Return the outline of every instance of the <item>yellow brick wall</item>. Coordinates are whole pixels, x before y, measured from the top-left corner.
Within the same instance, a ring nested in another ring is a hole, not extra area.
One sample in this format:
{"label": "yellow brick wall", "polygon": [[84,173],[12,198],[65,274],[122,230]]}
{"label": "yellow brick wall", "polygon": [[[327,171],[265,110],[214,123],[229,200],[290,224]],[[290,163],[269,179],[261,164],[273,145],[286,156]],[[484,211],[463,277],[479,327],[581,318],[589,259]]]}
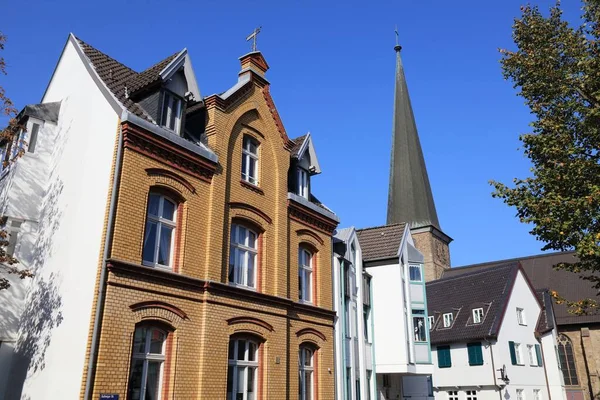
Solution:
{"label": "yellow brick wall", "polygon": [[[274,400],[298,396],[298,348],[302,342],[318,345],[318,400],[334,399],[333,320],[332,307],[331,237],[311,226],[290,220],[288,215],[287,182],[290,155],[285,138],[277,128],[260,87],[256,85],[234,104],[225,110],[209,106],[207,128],[209,147],[219,155],[219,165],[210,183],[131,149],[125,149],[124,154],[111,258],[136,265],[141,264],[147,197],[152,187],[166,187],[181,198],[184,207],[176,222],[182,226],[182,235],[176,247],[180,259],[178,274],[194,279],[193,285],[170,280],[168,274],[152,271],[148,274],[115,269],[109,275],[94,387],[94,399],[101,393],[117,393],[126,398],[132,339],[136,324],[143,320],[163,321],[174,327],[172,361],[168,374],[170,399],[225,399],[227,377],[227,347],[230,335],[241,332],[254,334],[263,340],[261,398]],[[260,251],[260,289],[256,293],[242,289],[228,289],[227,278],[230,226],[233,219],[247,220],[260,227],[262,241]],[[302,242],[316,249],[316,308],[298,306],[298,248]],[[260,143],[259,191],[241,183],[242,137],[248,134]],[[135,311],[130,307],[140,302],[161,302],[182,310],[188,316],[183,319],[158,307]],[[192,192],[176,179],[147,173],[148,168],[169,170],[194,186]],[[228,320],[239,317],[254,318],[272,329],[250,322],[229,324]],[[206,281],[219,283],[215,285],[203,286]],[[147,267],[138,266],[144,272]]]}

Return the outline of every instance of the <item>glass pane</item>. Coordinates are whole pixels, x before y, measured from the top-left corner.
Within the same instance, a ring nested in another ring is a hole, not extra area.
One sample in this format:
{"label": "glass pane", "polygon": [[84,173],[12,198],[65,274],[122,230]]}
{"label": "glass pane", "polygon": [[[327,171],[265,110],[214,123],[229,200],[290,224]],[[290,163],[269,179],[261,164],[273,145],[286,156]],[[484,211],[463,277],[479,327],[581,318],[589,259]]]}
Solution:
{"label": "glass pane", "polygon": [[231,394],[233,386],[234,367],[233,366],[229,366],[228,368],[227,379],[227,398],[228,400],[231,398]]}
{"label": "glass pane", "polygon": [[245,354],[246,350],[246,341],[242,340],[239,340],[238,343],[238,348],[237,359],[240,360],[246,360]]}
{"label": "glass pane", "polygon": [[150,361],[148,364],[147,380],[146,387],[145,400],[158,400],[160,397],[159,391],[160,387],[160,374],[161,370],[162,362],[158,362]]}
{"label": "glass pane", "polygon": [[172,236],[173,228],[165,226],[166,225],[161,225],[160,242],[159,246],[158,259],[157,263],[164,265],[170,265],[170,256],[171,240]]}
{"label": "glass pane", "polygon": [[256,361],[256,355],[257,347],[255,343],[251,342],[249,342],[249,350],[248,361]]}
{"label": "glass pane", "polygon": [[174,216],[176,208],[175,204],[172,202],[166,199],[164,199],[163,204],[162,217],[169,220],[174,221]]}
{"label": "glass pane", "polygon": [[246,228],[242,227],[243,226],[238,226],[237,229],[238,234],[236,238],[236,243],[243,244],[241,245],[246,245],[246,240],[247,232]]}
{"label": "glass pane", "polygon": [[414,331],[414,340],[418,342],[425,342],[426,340],[426,336],[425,321],[424,317],[413,317]]}
{"label": "glass pane", "polygon": [[257,143],[250,139],[249,142],[249,151],[253,154],[257,154]]}
{"label": "glass pane", "polygon": [[254,232],[250,231],[248,231],[248,247],[256,249],[256,235]]}
{"label": "glass pane", "polygon": [[134,360],[131,369],[128,393],[129,391],[129,398],[133,400],[140,400],[143,369],[144,360]]}
{"label": "glass pane", "polygon": [[250,140],[250,138],[248,137],[244,137],[243,142],[243,148],[247,150],[249,150]]}
{"label": "glass pane", "polygon": [[304,281],[304,300],[309,301],[311,301],[312,297],[311,290],[311,272],[306,270],[304,272],[305,276]]}
{"label": "glass pane", "polygon": [[247,286],[254,287],[255,262],[256,255],[252,253],[248,252],[247,253],[248,264],[247,273]]}
{"label": "glass pane", "polygon": [[244,390],[244,387],[245,367],[238,367],[237,370],[237,387],[238,399],[240,394],[243,394]]}
{"label": "glass pane", "polygon": [[248,400],[253,399],[254,399],[254,389],[255,369],[250,367],[247,370],[248,374],[247,381],[247,386]]}
{"label": "glass pane", "polygon": [[148,221],[146,225],[146,229],[145,234],[143,250],[143,260],[154,264],[154,255],[156,247],[157,223]]}
{"label": "glass pane", "polygon": [[151,331],[150,348],[149,352],[153,354],[163,354],[163,344],[166,338],[164,332],[161,331],[157,329],[154,329]]}
{"label": "glass pane", "polygon": [[229,344],[228,353],[228,358],[229,360],[233,360],[234,359],[235,347],[235,342],[234,340],[230,340]]}
{"label": "glass pane", "polygon": [[236,252],[237,252],[235,247],[230,247],[230,257],[229,274],[228,278],[229,282],[234,282],[234,274],[235,264]]}
{"label": "glass pane", "polygon": [[161,117],[161,125],[166,126],[167,124],[167,116],[169,108],[169,103],[170,97],[166,92],[163,99],[163,107]]}
{"label": "glass pane", "polygon": [[305,399],[307,400],[311,400],[312,398],[312,372],[310,371],[305,371],[305,377],[304,381],[305,387],[304,385]]}
{"label": "glass pane", "polygon": [[151,215],[158,216],[159,208],[160,196],[156,194],[150,194],[149,196],[148,209],[148,214]]}
{"label": "glass pane", "polygon": [[248,173],[250,180],[250,182],[255,183],[256,181],[256,160],[252,159],[250,159],[249,162],[249,173]]}
{"label": "glass pane", "polygon": [[245,154],[243,154],[242,157],[242,168],[241,166],[242,177],[245,179],[247,179],[247,165],[248,159],[249,157]]}
{"label": "glass pane", "polygon": [[304,276],[303,271],[300,267],[299,270],[299,275],[298,279],[299,289],[299,299],[303,299],[304,295],[303,288],[304,282],[303,284]]}
{"label": "glass pane", "polygon": [[145,346],[146,344],[146,337],[147,329],[144,327],[139,327],[135,330],[134,339],[134,343],[133,348],[134,353],[141,353],[145,354],[146,352]]}
{"label": "glass pane", "polygon": [[312,351],[309,349],[304,349],[304,365],[309,367],[312,366]]}

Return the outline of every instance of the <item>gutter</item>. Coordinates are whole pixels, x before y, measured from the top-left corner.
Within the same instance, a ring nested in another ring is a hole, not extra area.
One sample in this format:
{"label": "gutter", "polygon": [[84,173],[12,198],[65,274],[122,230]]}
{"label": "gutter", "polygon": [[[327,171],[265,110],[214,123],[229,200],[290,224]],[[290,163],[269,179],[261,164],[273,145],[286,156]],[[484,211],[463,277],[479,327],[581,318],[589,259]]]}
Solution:
{"label": "gutter", "polygon": [[99,337],[102,320],[102,313],[105,301],[107,261],[109,256],[114,227],[114,221],[122,163],[123,141],[123,135],[120,120],[119,123],[119,130],[116,159],[110,203],[108,216],[108,220],[101,267],[94,323],[91,342],[89,361],[88,360],[86,381],[84,395],[83,399],[90,399],[93,391],[93,385],[94,371],[98,355]]}

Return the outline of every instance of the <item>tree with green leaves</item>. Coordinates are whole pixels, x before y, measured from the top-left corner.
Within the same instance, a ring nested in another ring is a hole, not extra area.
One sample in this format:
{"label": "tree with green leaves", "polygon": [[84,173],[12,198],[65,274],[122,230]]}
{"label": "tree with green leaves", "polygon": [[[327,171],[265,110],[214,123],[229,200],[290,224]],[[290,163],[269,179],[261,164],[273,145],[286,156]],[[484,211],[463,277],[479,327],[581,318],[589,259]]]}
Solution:
{"label": "tree with green leaves", "polygon": [[[12,143],[17,133],[24,128],[17,119],[17,111],[13,103],[7,95],[4,88],[0,84],[0,115],[10,118],[7,126],[0,131],[0,142]],[[31,271],[23,268],[19,268],[17,259],[7,252],[7,247],[9,243],[9,233],[4,229],[0,229],[0,274],[6,275],[9,274],[15,275],[23,279],[34,276]],[[0,290],[8,289],[11,285],[10,280],[5,276],[0,276]],[[0,75],[7,75],[6,68],[6,63],[4,57],[0,55]],[[0,31],[0,51],[5,49],[6,36]],[[22,150],[16,154],[14,159],[0,160],[3,164],[14,162],[16,158],[22,156]]]}
{"label": "tree with green leaves", "polygon": [[[521,16],[514,21],[513,34],[516,50],[501,49],[501,65],[504,78],[512,81],[534,117],[531,132],[521,135],[522,148],[532,164],[530,177],[515,180],[510,186],[495,181],[491,182],[495,189],[493,195],[516,209],[521,222],[533,225],[530,233],[546,244],[544,248],[562,251],[574,250],[579,258],[577,262],[560,264],[555,267],[579,274],[600,292],[600,0],[583,0],[581,24],[574,27],[564,19],[559,0],[546,16],[537,7],[528,5],[521,7]],[[598,298],[586,299],[564,299],[560,293],[552,292],[558,303],[565,303],[573,314],[597,312],[599,307]]]}

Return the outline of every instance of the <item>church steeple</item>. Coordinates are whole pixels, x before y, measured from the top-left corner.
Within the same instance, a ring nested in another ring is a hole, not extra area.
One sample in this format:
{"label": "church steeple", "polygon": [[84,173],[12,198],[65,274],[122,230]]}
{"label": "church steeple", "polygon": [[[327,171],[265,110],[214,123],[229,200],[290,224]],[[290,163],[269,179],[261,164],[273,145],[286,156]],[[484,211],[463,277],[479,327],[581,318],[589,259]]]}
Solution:
{"label": "church steeple", "polygon": [[393,131],[390,170],[387,217],[387,224],[405,222],[410,223],[411,228],[417,228],[431,226],[440,229],[438,218],[430,185],[409,95],[401,55],[401,46],[397,43],[395,48],[396,54],[395,98],[394,102]]}

